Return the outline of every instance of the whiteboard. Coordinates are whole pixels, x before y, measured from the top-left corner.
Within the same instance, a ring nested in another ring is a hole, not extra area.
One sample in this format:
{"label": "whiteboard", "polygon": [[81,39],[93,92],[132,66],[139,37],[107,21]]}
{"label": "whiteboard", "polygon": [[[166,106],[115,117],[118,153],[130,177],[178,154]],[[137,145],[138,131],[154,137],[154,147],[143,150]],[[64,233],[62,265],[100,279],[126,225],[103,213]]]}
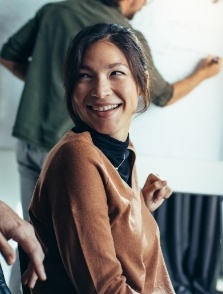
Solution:
{"label": "whiteboard", "polygon": [[[148,172],[164,173],[164,177],[172,180],[173,189],[182,192],[210,193],[223,194],[223,71],[218,75],[202,82],[196,89],[175,104],[162,108],[152,105],[147,112],[135,118],[131,128],[131,137],[137,150],[139,161],[140,182],[145,179]],[[209,54],[223,56],[223,1],[214,2],[210,0],[154,0],[136,15],[132,23],[136,28],[142,31],[150,46],[155,65],[166,80],[171,83],[182,79],[189,75],[196,67],[202,58],[206,58]],[[196,182],[191,179],[196,179]]]}

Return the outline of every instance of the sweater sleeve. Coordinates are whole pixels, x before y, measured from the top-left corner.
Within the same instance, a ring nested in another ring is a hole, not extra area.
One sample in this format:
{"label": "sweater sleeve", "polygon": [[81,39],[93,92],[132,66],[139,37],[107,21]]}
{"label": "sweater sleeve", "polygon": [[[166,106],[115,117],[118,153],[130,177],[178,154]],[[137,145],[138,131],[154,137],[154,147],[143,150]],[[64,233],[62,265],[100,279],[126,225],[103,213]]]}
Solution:
{"label": "sweater sleeve", "polygon": [[124,293],[140,293],[133,290],[126,282],[126,277],[122,275],[122,266],[117,258],[113,240],[108,212],[108,208],[106,192],[106,184],[108,179],[106,173],[103,169],[103,154],[86,145],[78,148],[65,148],[55,161],[55,165],[51,168],[54,172],[53,180],[55,186],[51,191],[52,195],[51,206],[53,218],[53,224],[57,242],[62,260],[68,275],[70,279],[75,286],[78,293]]}

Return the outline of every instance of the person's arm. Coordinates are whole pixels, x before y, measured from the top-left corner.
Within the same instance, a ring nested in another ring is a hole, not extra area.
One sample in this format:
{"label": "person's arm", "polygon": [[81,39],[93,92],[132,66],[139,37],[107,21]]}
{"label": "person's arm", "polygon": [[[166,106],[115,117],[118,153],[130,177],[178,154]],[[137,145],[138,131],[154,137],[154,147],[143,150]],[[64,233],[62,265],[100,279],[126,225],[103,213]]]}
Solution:
{"label": "person's arm", "polygon": [[40,9],[33,18],[28,21],[16,32],[8,39],[6,43],[4,43],[1,49],[0,56],[0,63],[7,68],[10,72],[21,80],[25,81],[27,71],[30,61],[32,57],[33,49],[35,45],[37,36],[38,36],[39,26],[41,22],[42,14],[46,8],[48,10],[48,4]]}
{"label": "person's arm", "polygon": [[149,70],[150,74],[150,91],[152,103],[160,107],[164,107],[173,104],[183,98],[188,94],[203,81],[208,78],[212,77],[219,73],[222,67],[222,58],[217,58],[213,56],[209,55],[206,59],[202,60],[197,70],[188,77],[172,84],[168,83],[162,76],[154,65],[153,60],[150,49],[148,43],[141,32],[135,31],[138,37],[142,43],[146,53],[150,66]]}
{"label": "person's arm", "polygon": [[167,199],[171,196],[172,192],[171,188],[168,184],[166,180],[161,179],[158,175],[152,174],[150,174],[147,178],[143,188],[141,192],[142,192],[145,203],[148,209],[152,212],[156,210],[163,202],[163,201]]}
{"label": "person's arm", "polygon": [[188,94],[203,81],[208,78],[212,77],[219,73],[222,67],[222,58],[217,58],[216,60],[213,56],[209,55],[205,60],[203,60],[198,69],[191,75],[189,77],[177,82],[173,83],[173,94],[171,98],[167,103],[166,105],[170,105],[176,102]]}
{"label": "person's arm", "polygon": [[[15,262],[15,254],[13,250],[7,241],[10,239],[12,239],[18,243],[29,257],[32,265],[34,269],[35,273],[40,280],[45,280],[46,276],[43,264],[44,254],[39,242],[36,237],[33,227],[26,221],[20,218],[8,205],[1,201],[0,202],[0,251],[6,261],[10,265]],[[30,287],[34,285],[36,280],[36,276],[31,276],[27,283]]]}
{"label": "person's arm", "polygon": [[0,64],[1,64],[5,67],[14,75],[20,79],[24,81],[25,81],[27,69],[28,69],[29,62],[16,62],[5,59],[0,57]]}
{"label": "person's arm", "polygon": [[[61,157],[63,161],[63,170],[67,172],[62,176],[66,182],[66,195],[63,196],[64,199],[69,199],[72,210],[70,216],[68,212],[53,219],[57,238],[58,245],[64,265],[70,278],[74,284],[78,285],[78,292],[83,293],[88,293],[89,287],[85,282],[75,281],[76,277],[80,275],[79,267],[82,267],[82,277],[90,277],[97,293],[116,293],[137,294],[138,292],[133,290],[128,284],[122,270],[122,266],[118,258],[111,229],[111,221],[109,217],[109,211],[107,191],[105,189],[106,183],[109,182],[109,178],[103,178],[101,174],[101,170],[97,168],[97,163],[102,161],[98,153],[85,147],[86,159],[80,153],[83,148],[78,148],[77,154],[68,155],[67,159]],[[74,250],[78,248],[76,239],[80,241],[81,251],[73,255],[72,251],[68,252],[67,248],[74,248]],[[64,246],[64,237],[69,236],[70,246]],[[75,246],[71,243],[75,241]],[[65,222],[68,225],[64,226]],[[92,165],[92,158],[94,162]]]}

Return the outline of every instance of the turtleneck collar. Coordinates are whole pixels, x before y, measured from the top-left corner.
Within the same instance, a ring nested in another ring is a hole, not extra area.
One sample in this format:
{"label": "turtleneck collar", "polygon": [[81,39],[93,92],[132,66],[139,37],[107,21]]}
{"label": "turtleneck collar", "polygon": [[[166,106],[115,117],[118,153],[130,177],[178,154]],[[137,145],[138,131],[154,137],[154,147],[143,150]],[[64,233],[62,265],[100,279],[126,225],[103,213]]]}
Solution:
{"label": "turtleneck collar", "polygon": [[79,121],[76,125],[72,130],[77,133],[81,133],[82,132],[87,131],[91,134],[92,140],[95,146],[99,148],[110,161],[117,170],[122,178],[128,183],[130,178],[131,170],[131,151],[127,149],[129,145],[129,136],[128,136],[126,141],[124,142],[118,140],[108,135],[100,133],[90,127],[82,121]]}

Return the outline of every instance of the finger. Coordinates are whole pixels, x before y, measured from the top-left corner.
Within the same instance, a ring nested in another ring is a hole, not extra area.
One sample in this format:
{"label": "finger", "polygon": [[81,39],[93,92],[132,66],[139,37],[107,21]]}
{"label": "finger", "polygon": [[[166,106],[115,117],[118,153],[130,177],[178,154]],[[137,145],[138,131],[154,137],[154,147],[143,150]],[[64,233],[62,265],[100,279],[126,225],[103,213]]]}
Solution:
{"label": "finger", "polygon": [[46,275],[43,264],[44,256],[45,256],[39,244],[38,244],[34,239],[32,244],[30,239],[29,249],[28,247],[29,250],[27,250],[27,254],[32,263],[34,269],[38,277],[42,280],[46,280]]}
{"label": "finger", "polygon": [[156,202],[152,202],[149,207],[150,212],[152,212],[156,210],[161,204],[162,206],[162,204],[164,201],[164,199],[160,200],[161,201],[154,203]]}
{"label": "finger", "polygon": [[148,177],[151,183],[155,183],[153,182],[161,180],[162,181],[163,180],[159,174],[157,174],[151,173]]}
{"label": "finger", "polygon": [[[147,186],[143,188],[142,192],[144,197],[145,202],[146,200],[147,205],[151,204],[153,202],[157,200],[158,201],[163,194],[160,194],[160,190],[167,185],[167,182],[165,181],[157,181],[152,184],[148,185]],[[158,196],[158,200],[157,198]]]}
{"label": "finger", "polygon": [[150,186],[152,184],[157,181],[162,181],[165,179],[161,178],[161,176],[157,174],[152,173],[150,174],[149,175],[146,180],[144,187]]}
{"label": "finger", "polygon": [[38,278],[38,277],[35,272],[33,266],[33,264],[29,264],[29,265],[28,269],[24,272],[21,278],[21,282],[25,285],[26,285],[30,288],[34,288],[35,285]]}
{"label": "finger", "polygon": [[22,284],[26,285],[28,281],[29,274],[29,270],[27,269],[23,274],[21,278],[21,280]]}
{"label": "finger", "polygon": [[156,182],[152,182],[154,183],[149,185],[151,186],[146,187],[147,191],[150,193],[154,193],[158,191],[167,185],[167,181],[159,180],[154,181]]}
{"label": "finger", "polygon": [[38,258],[34,257],[32,260],[34,269],[37,275],[40,280],[46,280],[46,275],[44,267],[42,261],[42,259],[38,260]]}
{"label": "finger", "polygon": [[172,189],[167,185],[161,189],[156,191],[154,194],[155,195],[154,200],[155,203],[163,199],[164,200],[168,199],[171,195],[172,193]]}
{"label": "finger", "polygon": [[0,251],[8,265],[10,265],[14,263],[16,259],[15,253],[11,246],[10,246],[5,238],[0,231]]}
{"label": "finger", "polygon": [[46,278],[45,269],[44,271],[43,261],[45,256],[39,242],[38,241],[34,232],[33,228],[30,224],[26,223],[26,230],[20,230],[20,234],[18,234],[18,233],[13,235],[13,239],[18,242],[24,251],[28,256],[33,265],[34,268],[37,275],[41,280],[45,280]]}
{"label": "finger", "polygon": [[35,286],[36,282],[38,278],[38,277],[35,272],[34,270],[28,270],[27,277],[27,284],[29,288],[33,289]]}

